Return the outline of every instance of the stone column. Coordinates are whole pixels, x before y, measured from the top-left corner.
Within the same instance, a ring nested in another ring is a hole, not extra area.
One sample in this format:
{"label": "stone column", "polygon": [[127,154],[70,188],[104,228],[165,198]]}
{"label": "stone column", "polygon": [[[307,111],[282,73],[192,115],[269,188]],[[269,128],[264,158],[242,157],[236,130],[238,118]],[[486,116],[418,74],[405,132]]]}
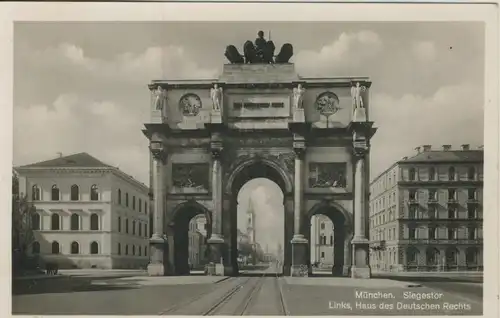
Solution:
{"label": "stone column", "polygon": [[354,236],[352,242],[352,253],[353,251],[351,274],[352,278],[371,278],[371,269],[369,263],[369,241],[367,237],[366,224],[366,218],[368,213],[367,204],[367,199],[369,191],[368,176],[366,162],[366,156],[368,155],[368,151],[367,147],[359,146],[355,145],[355,149],[354,192]]}
{"label": "stone column", "polygon": [[150,241],[151,250],[150,253],[150,263],[148,266],[148,274],[151,276],[164,276],[167,272],[167,264],[164,262],[165,258],[165,253],[168,253],[167,244],[164,228],[164,206],[165,190],[163,181],[164,177],[164,168],[166,161],[166,154],[161,141],[152,141],[150,147],[153,157],[153,197],[154,203],[153,232]]}
{"label": "stone column", "polygon": [[300,231],[301,227],[301,217],[303,206],[303,190],[304,174],[303,169],[305,153],[305,148],[304,143],[294,144],[295,157],[294,186],[294,234],[291,241],[292,247],[292,261],[291,276],[305,276],[308,271],[301,271],[301,267],[308,265],[307,258],[308,260],[307,249],[308,241]]}
{"label": "stone column", "polygon": [[221,157],[222,147],[212,147],[212,198],[213,202],[212,223],[212,232],[210,237],[207,242],[210,246],[211,254],[211,262],[214,266],[209,269],[209,274],[224,275],[222,256],[223,258],[224,239],[222,235],[222,172]]}

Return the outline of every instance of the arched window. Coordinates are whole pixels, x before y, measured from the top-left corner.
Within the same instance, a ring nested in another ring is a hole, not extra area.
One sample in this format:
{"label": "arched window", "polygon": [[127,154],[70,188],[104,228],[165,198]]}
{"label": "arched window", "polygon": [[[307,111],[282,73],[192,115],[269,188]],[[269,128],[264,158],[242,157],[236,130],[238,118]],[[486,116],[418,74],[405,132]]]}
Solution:
{"label": "arched window", "polygon": [[79,189],[78,185],[75,184],[71,186],[70,195],[70,200],[73,201],[78,201],[79,199]]}
{"label": "arched window", "polygon": [[439,265],[439,254],[440,256],[439,250],[438,250],[435,248],[428,248],[426,252],[426,257],[427,265],[434,266],[435,266]]}
{"label": "arched window", "polygon": [[32,201],[37,201],[41,200],[41,189],[37,186],[39,185],[33,185],[32,190]]}
{"label": "arched window", "polygon": [[415,168],[410,168],[409,173],[409,179],[410,181],[414,181],[416,177],[416,172]]}
{"label": "arched window", "polygon": [[41,219],[39,214],[35,212],[31,217],[31,222],[32,230],[40,230],[41,226]]}
{"label": "arched window", "polygon": [[36,241],[32,243],[32,254],[39,254],[40,252],[40,243]]}
{"label": "arched window", "polygon": [[55,213],[53,213],[51,217],[51,230],[60,230],[60,218],[59,214]]}
{"label": "arched window", "polygon": [[458,262],[458,250],[455,248],[448,248],[446,251],[446,265],[449,266],[457,266]]}
{"label": "arched window", "polygon": [[71,215],[70,224],[71,222],[71,230],[75,231],[80,230],[80,217],[77,213]]}
{"label": "arched window", "polygon": [[419,253],[418,249],[417,249],[413,247],[409,247],[406,252],[407,256],[407,264],[410,265],[417,265],[418,263],[418,259]]}
{"label": "arched window", "polygon": [[92,213],[90,217],[90,230],[99,230],[99,217],[96,213]]}
{"label": "arched window", "polygon": [[129,195],[127,192],[125,195],[125,204],[127,208],[129,205]]}
{"label": "arched window", "polygon": [[142,248],[140,245],[138,248],[138,255],[141,256],[142,256]]}
{"label": "arched window", "polygon": [[118,255],[121,255],[121,245],[122,244],[118,243]]}
{"label": "arched window", "polygon": [[79,244],[75,241],[71,243],[71,254],[79,254]]}
{"label": "arched window", "polygon": [[474,167],[470,167],[468,170],[468,180],[475,180],[475,176],[476,172]]}
{"label": "arched window", "polygon": [[139,197],[138,202],[138,206],[139,212],[142,212],[142,201]]}
{"label": "arched window", "polygon": [[90,200],[93,201],[97,201],[99,200],[98,189],[97,184],[96,186],[95,184],[91,186],[90,191]]}
{"label": "arched window", "polygon": [[58,242],[57,241],[53,241],[55,242],[52,242],[51,249],[52,254],[59,254],[60,252],[60,246]]}
{"label": "arched window", "polygon": [[51,200],[54,201],[59,201],[60,199],[60,192],[58,187],[56,186],[58,185],[53,185],[51,191]]}
{"label": "arched window", "polygon": [[448,171],[448,174],[449,180],[455,180],[456,176],[456,172],[454,167],[450,167]]}
{"label": "arched window", "polygon": [[134,220],[132,223],[132,235],[135,235],[136,229],[136,223]]}
{"label": "arched window", "polygon": [[135,255],[135,245],[133,245],[132,248],[132,255],[136,256]]}
{"label": "arched window", "polygon": [[98,254],[98,243],[94,241],[90,245],[90,254]]}
{"label": "arched window", "polygon": [[435,180],[436,175],[436,171],[434,167],[430,167],[429,170],[429,180]]}
{"label": "arched window", "polygon": [[138,224],[138,235],[141,236],[142,236],[142,226],[140,222]]}
{"label": "arched window", "polygon": [[122,196],[121,189],[118,189],[118,204],[121,205],[122,201]]}
{"label": "arched window", "polygon": [[128,245],[125,245],[125,255],[128,255]]}
{"label": "arched window", "polygon": [[121,232],[121,217],[118,217],[118,232]]}

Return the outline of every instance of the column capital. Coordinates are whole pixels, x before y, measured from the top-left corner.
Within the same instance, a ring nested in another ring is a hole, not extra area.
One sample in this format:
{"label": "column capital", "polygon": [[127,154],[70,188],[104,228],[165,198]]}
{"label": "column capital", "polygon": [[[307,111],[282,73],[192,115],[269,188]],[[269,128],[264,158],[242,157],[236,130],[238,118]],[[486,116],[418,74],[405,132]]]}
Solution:
{"label": "column capital", "polygon": [[222,155],[223,150],[222,146],[221,148],[211,148],[211,155],[214,160],[220,160]]}
{"label": "column capital", "polygon": [[162,142],[160,141],[151,141],[149,148],[152,154],[154,159],[162,162],[163,164],[166,160],[167,155]]}
{"label": "column capital", "polygon": [[306,150],[306,148],[304,147],[295,147],[294,145],[294,151],[296,159],[298,159],[303,160],[305,156]]}
{"label": "column capital", "polygon": [[354,141],[352,147],[353,154],[355,158],[360,159],[364,158],[369,152],[369,146],[366,141]]}

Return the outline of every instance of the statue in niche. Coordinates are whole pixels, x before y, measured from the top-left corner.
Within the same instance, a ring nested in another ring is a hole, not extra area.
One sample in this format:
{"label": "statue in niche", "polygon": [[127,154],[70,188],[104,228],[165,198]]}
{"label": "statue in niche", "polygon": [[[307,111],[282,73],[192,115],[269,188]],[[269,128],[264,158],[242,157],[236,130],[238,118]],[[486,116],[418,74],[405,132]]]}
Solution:
{"label": "statue in niche", "polygon": [[310,188],[346,188],[346,163],[311,163],[309,169],[309,184]]}
{"label": "statue in niche", "polygon": [[166,89],[164,89],[160,86],[159,85],[153,93],[154,97],[153,104],[154,102],[154,108],[157,110],[163,110],[166,103]]}
{"label": "statue in niche", "polygon": [[222,110],[221,109],[222,92],[222,88],[217,86],[219,85],[218,84],[214,84],[214,86],[211,90],[211,97],[213,104],[213,110],[218,111]]}
{"label": "statue in niche", "polygon": [[356,85],[351,87],[351,95],[353,102],[353,110],[357,108],[364,108],[363,100],[361,95],[363,94],[361,93],[366,91],[366,87],[364,86],[360,86],[360,83],[358,82],[357,81]]}
{"label": "statue in niche", "polygon": [[302,86],[302,84],[298,84],[298,87],[294,88],[293,91],[294,103],[294,107],[297,109],[302,109],[303,107],[303,97],[305,90]]}

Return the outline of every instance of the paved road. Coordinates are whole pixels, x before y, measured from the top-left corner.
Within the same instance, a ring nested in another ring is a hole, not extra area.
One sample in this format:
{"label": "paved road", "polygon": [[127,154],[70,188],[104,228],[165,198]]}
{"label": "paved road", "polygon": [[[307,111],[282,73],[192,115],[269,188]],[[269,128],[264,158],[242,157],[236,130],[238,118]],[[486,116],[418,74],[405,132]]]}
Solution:
{"label": "paved road", "polygon": [[[165,315],[191,314],[226,315],[283,315],[284,310],[293,315],[417,315],[460,314],[473,315],[482,313],[482,284],[445,281],[422,281],[422,287],[410,288],[396,287],[392,284],[359,288],[359,284],[350,286],[347,277],[345,286],[319,286],[288,283],[272,274],[272,269],[265,272],[248,272],[241,276],[227,279],[218,283],[163,285],[154,286],[135,283],[133,278],[127,278],[126,283],[118,278],[102,277],[82,277],[53,280],[51,284],[42,288],[36,287],[13,296],[13,314],[38,315],[60,314],[139,315],[157,315],[161,313]],[[381,292],[382,294],[368,294],[389,297],[384,299],[363,298],[360,292],[374,293]],[[436,299],[405,299],[405,295],[415,297],[422,296],[433,297]],[[415,309],[418,307],[435,307],[424,309]],[[284,307],[281,301],[281,296],[284,300]],[[176,282],[183,281],[177,278]],[[313,280],[322,278],[309,278]]]}

